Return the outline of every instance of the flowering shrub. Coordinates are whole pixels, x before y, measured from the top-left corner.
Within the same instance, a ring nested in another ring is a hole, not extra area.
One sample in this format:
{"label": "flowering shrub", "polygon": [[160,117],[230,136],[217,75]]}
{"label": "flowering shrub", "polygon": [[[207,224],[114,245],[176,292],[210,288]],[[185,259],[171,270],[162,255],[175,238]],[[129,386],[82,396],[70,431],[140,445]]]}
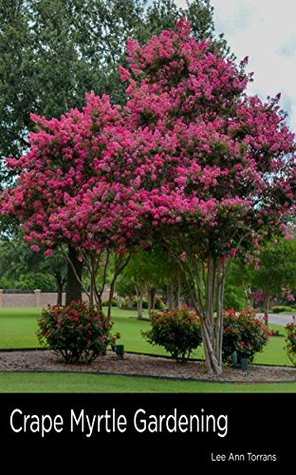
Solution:
{"label": "flowering shrub", "polygon": [[41,344],[45,345],[55,352],[62,356],[65,363],[76,363],[80,360],[90,364],[97,356],[105,353],[108,344],[114,342],[115,338],[111,336],[110,331],[113,324],[112,320],[104,315],[94,307],[91,307],[81,302],[71,302],[67,307],[49,306],[44,309],[38,321],[39,328],[37,334],[39,340]]}
{"label": "flowering shrub", "polygon": [[142,333],[149,343],[162,346],[171,354],[174,359],[184,362],[189,358],[192,351],[200,345],[202,340],[201,336],[200,323],[199,319],[194,311],[190,311],[186,306],[182,308],[178,308],[168,311],[165,310],[161,312],[152,312],[151,319],[151,330]]}
{"label": "flowering shrub", "polygon": [[287,351],[288,356],[294,366],[296,366],[296,324],[295,317],[293,317],[293,322],[287,324],[285,328],[287,332],[286,341],[286,345],[285,347]]}
{"label": "flowering shrub", "polygon": [[257,317],[253,309],[248,309],[248,312],[242,311],[238,314],[233,310],[224,311],[224,325],[223,348],[223,362],[231,362],[231,354],[236,350],[238,357],[238,361],[242,358],[248,358],[250,362],[252,362],[256,353],[261,352],[265,344],[267,343],[269,335],[271,334],[267,326],[263,324]]}

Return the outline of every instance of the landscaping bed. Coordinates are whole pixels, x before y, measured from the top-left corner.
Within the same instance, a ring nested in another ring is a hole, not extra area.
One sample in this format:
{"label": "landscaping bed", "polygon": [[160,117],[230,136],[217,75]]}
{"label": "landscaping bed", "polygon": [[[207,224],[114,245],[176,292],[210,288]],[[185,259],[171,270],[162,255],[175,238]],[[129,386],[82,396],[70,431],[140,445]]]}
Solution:
{"label": "landscaping bed", "polygon": [[225,367],[223,375],[219,376],[213,375],[209,375],[206,371],[205,364],[201,361],[189,361],[186,363],[176,363],[172,358],[159,357],[130,353],[125,353],[124,358],[118,358],[114,352],[108,350],[106,355],[98,357],[91,365],[83,364],[66,364],[60,361],[58,357],[51,351],[47,350],[37,351],[1,351],[0,356],[0,371],[4,371],[57,372],[77,372],[145,376],[169,378],[177,378],[186,380],[241,382],[296,382],[296,368],[290,367],[251,365],[247,371],[243,371],[237,368]]}

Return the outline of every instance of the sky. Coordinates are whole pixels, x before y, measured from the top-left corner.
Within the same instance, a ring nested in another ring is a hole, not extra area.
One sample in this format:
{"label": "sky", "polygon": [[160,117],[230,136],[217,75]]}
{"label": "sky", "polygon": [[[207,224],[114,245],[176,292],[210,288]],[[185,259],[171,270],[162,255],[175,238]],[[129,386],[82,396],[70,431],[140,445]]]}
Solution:
{"label": "sky", "polygon": [[[268,96],[274,96],[280,91],[282,95],[280,102],[281,107],[288,113],[288,123],[291,129],[296,133],[296,0],[210,0],[215,9],[214,19],[216,32],[225,34],[227,42],[238,59],[242,59],[247,56],[249,57],[248,71],[254,72],[254,82],[250,84],[248,91],[251,95],[256,94],[263,100]],[[181,0],[175,2],[183,6],[186,2]]]}

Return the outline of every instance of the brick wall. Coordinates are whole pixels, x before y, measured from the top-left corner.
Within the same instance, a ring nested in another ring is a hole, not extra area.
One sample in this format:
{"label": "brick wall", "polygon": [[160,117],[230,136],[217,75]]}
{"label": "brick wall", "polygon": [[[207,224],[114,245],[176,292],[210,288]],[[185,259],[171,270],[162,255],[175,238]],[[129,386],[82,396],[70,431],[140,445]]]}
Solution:
{"label": "brick wall", "polygon": [[[4,291],[0,289],[0,308],[28,307],[45,307],[48,305],[57,305],[57,293],[51,292],[52,293],[41,292],[38,290],[36,290],[32,293],[4,293]],[[104,291],[103,296],[103,301],[108,299],[108,293]],[[86,294],[83,294],[83,300],[86,301],[88,300]],[[63,293],[63,305],[65,302],[65,293]]]}

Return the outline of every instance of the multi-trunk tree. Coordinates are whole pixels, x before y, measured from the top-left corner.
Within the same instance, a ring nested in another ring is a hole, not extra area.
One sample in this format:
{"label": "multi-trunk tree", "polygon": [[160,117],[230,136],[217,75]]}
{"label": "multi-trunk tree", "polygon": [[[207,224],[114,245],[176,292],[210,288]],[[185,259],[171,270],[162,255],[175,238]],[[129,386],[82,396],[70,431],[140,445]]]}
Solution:
{"label": "multi-trunk tree", "polygon": [[[106,95],[101,98],[90,95],[86,106],[81,112],[75,109],[58,120],[35,119],[40,131],[31,135],[31,150],[25,157],[8,163],[23,169],[16,187],[3,195],[6,213],[17,213],[33,249],[38,250],[38,241],[47,248],[45,254],[50,254],[53,246],[68,242],[83,256],[94,277],[101,256],[113,251],[120,255],[139,246],[147,246],[157,237],[167,249],[184,272],[193,305],[200,316],[207,369],[218,374],[222,372],[223,300],[227,266],[234,256],[254,252],[261,241],[276,233],[283,232],[295,205],[295,181],[294,136],[287,128],[277,99],[262,102],[258,97],[247,97],[246,90],[249,78],[242,63],[238,66],[209,41],[198,42],[191,33],[190,25],[182,19],[173,31],[164,30],[159,36],[154,36],[142,47],[135,40],[127,43],[127,68],[120,67],[121,78],[126,83],[127,104],[122,108],[112,105]],[[91,295],[96,295],[94,280]]]}
{"label": "multi-trunk tree", "polygon": [[193,304],[201,319],[207,369],[220,374],[222,370],[223,301],[226,270],[231,258],[237,255],[256,252],[261,241],[268,238],[276,232],[283,233],[295,206],[295,158],[292,154],[295,149],[294,137],[285,124],[285,116],[278,104],[278,97],[264,102],[257,97],[249,97],[245,91],[250,78],[245,71],[245,60],[238,67],[233,61],[226,59],[210,41],[197,42],[191,34],[190,25],[181,19],[175,31],[164,31],[142,47],[132,40],[127,45],[129,68],[120,70],[122,79],[128,82],[126,92],[129,99],[125,108],[126,127],[131,129],[132,145],[126,152],[123,169],[119,159],[124,147],[111,154],[108,163],[116,163],[112,172],[116,180],[127,182],[134,188],[133,206],[142,216],[143,221],[151,226],[178,262],[187,277]]}

